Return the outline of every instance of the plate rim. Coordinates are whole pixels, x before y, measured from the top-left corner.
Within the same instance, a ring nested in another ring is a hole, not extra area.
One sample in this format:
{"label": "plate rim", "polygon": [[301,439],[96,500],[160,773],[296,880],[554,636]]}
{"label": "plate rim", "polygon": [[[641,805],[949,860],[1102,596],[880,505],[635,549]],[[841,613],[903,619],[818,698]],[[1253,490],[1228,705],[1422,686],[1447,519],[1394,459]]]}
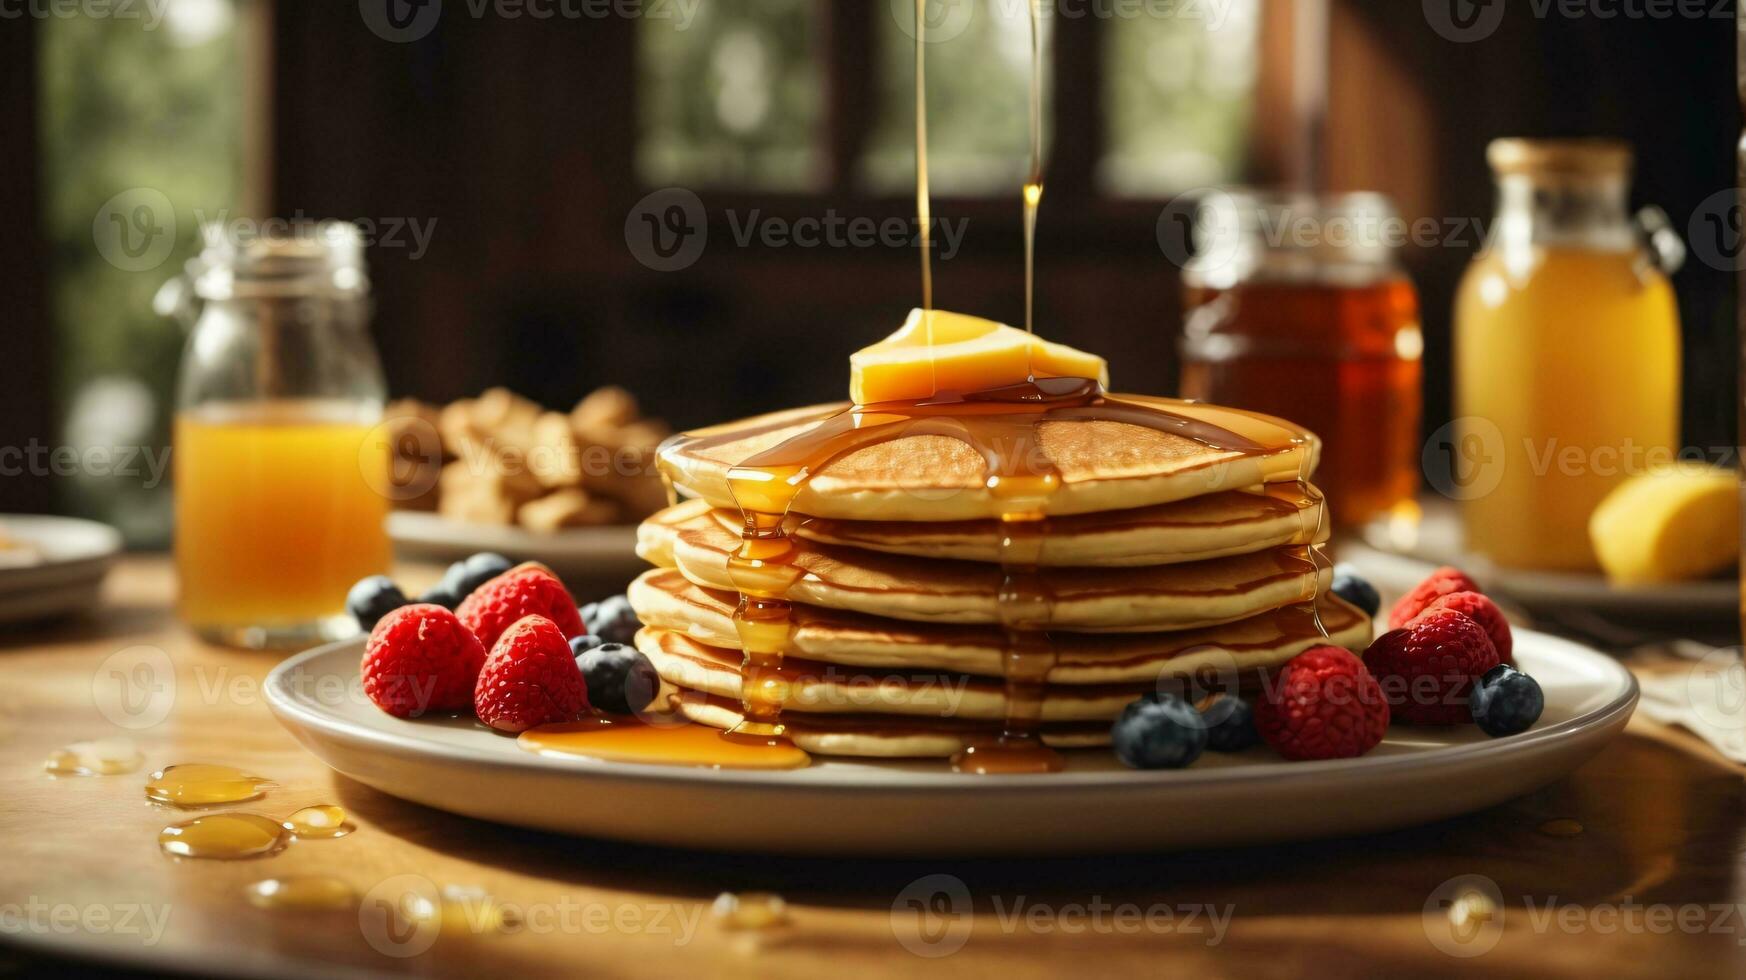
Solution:
{"label": "plate rim", "polygon": [[[1276,785],[1296,781],[1367,778],[1401,769],[1482,762],[1492,756],[1530,752],[1588,730],[1607,727],[1622,716],[1627,723],[1640,697],[1640,686],[1635,676],[1615,659],[1568,639],[1525,629],[1517,631],[1535,643],[1549,642],[1562,653],[1591,659],[1623,683],[1622,690],[1604,705],[1546,728],[1484,742],[1442,746],[1404,754],[1302,762],[1283,761],[1195,770],[1069,772],[968,777],[950,772],[900,772],[894,780],[867,780],[814,768],[804,782],[795,781],[793,773],[558,759],[528,751],[512,757],[464,746],[443,745],[440,750],[454,761],[476,762],[502,770],[548,774],[571,772],[658,784],[691,785],[703,783],[777,792],[819,790],[856,793],[1030,792],[1043,787],[1069,787],[1110,792],[1155,791],[1165,783],[1180,789],[1263,780]],[[428,744],[413,736],[382,730],[327,716],[296,699],[286,678],[310,662],[362,643],[363,636],[325,644],[296,654],[272,668],[263,687],[271,712],[295,737],[300,726],[321,732],[324,737],[366,743],[405,758],[428,758]]]}

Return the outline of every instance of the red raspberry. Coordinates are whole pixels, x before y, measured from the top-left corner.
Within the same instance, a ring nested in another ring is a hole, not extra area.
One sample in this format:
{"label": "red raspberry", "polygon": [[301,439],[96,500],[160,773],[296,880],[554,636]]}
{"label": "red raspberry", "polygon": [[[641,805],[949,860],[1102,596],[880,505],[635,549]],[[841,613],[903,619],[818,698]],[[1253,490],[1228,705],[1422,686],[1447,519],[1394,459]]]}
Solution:
{"label": "red raspberry", "polygon": [[1482,592],[1478,585],[1461,571],[1452,567],[1445,566],[1438,569],[1395,604],[1391,611],[1388,623],[1390,630],[1399,629],[1426,610],[1432,602],[1444,595],[1459,592]]}
{"label": "red raspberry", "polygon": [[1456,592],[1437,598],[1427,608],[1427,612],[1439,609],[1448,609],[1464,614],[1478,623],[1492,641],[1502,663],[1513,664],[1513,638],[1509,622],[1497,605],[1487,597],[1477,592]]}
{"label": "red raspberry", "polygon": [[1287,663],[1254,709],[1258,733],[1283,757],[1293,761],[1360,757],[1381,742],[1389,722],[1390,710],[1376,681],[1356,655],[1340,647],[1318,646],[1303,652]]}
{"label": "red raspberry", "polygon": [[503,631],[478,676],[472,699],[479,719],[496,730],[515,734],[541,724],[572,721],[588,708],[586,684],[568,640],[556,624],[542,616],[532,615],[522,618]]}
{"label": "red raspberry", "polygon": [[1395,719],[1412,724],[1448,725],[1472,722],[1468,698],[1475,680],[1500,662],[1495,646],[1480,625],[1462,613],[1447,608],[1426,611],[1404,628],[1382,634],[1365,653],[1364,662],[1380,683]]}
{"label": "red raspberry", "polygon": [[382,710],[398,717],[417,717],[429,711],[470,710],[475,683],[487,655],[477,637],[447,609],[433,604],[411,604],[388,612],[371,631],[361,662],[361,673],[365,694]]}
{"label": "red raspberry", "polygon": [[485,582],[464,599],[456,610],[458,618],[476,634],[486,649],[493,648],[504,631],[512,624],[528,615],[538,615],[555,623],[567,638],[585,634],[586,630],[575,602],[563,585],[549,569],[539,563],[524,563]]}

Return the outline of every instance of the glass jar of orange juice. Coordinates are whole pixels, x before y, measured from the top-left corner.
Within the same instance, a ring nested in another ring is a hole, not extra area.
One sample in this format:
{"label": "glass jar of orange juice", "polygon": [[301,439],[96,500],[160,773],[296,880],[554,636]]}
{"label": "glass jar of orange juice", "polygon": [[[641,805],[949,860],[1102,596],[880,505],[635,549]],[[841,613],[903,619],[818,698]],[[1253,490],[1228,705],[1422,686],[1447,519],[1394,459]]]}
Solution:
{"label": "glass jar of orange juice", "polygon": [[266,234],[236,224],[203,228],[205,249],[189,266],[187,279],[197,312],[181,366],[174,436],[175,544],[182,620],[212,642],[256,648],[292,648],[340,636],[356,629],[343,609],[348,588],[359,578],[387,571],[391,558],[385,523],[388,510],[386,441],[371,435],[381,419],[386,387],[368,329],[368,292],[359,233],[353,224],[303,224]]}
{"label": "glass jar of orange juice", "polygon": [[1499,208],[1485,247],[1468,269],[1458,292],[1455,322],[1457,416],[1452,438],[1427,447],[1427,464],[1437,452],[1446,453],[1450,480],[1438,489],[1461,500],[1468,550],[1508,567],[1584,571],[1598,568],[1588,537],[1589,517],[1608,492],[1627,477],[1671,460],[1678,447],[1681,365],[1680,324],[1668,273],[1684,256],[1658,210],[1643,213],[1662,228],[1649,238],[1627,209],[1633,156],[1627,144],[1600,140],[1541,141],[1509,139],[1493,142],[1488,155],[1497,179]]}

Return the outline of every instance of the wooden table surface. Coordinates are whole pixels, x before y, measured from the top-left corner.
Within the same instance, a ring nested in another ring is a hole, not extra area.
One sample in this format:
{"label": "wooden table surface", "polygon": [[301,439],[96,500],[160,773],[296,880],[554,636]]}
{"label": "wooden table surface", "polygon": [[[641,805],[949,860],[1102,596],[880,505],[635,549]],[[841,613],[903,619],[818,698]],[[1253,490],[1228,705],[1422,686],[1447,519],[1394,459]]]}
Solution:
{"label": "wooden table surface", "polygon": [[[305,751],[271,718],[259,685],[277,657],[207,647],[180,630],[169,613],[174,581],[167,561],[133,557],[115,569],[101,613],[0,638],[0,972],[62,970],[61,959],[99,958],[143,971],[278,975],[412,973],[437,976],[794,976],[904,972],[1021,978],[1060,975],[1374,975],[1723,976],[1746,976],[1746,774],[1685,734],[1636,718],[1626,735],[1568,779],[1511,804],[1456,821],[1361,839],[1190,854],[1054,860],[869,862],[715,855],[579,840],[486,824],[399,801],[336,775]],[[195,761],[236,764],[279,783],[264,799],[238,807],[278,815],[321,801],[343,804],[359,827],[343,840],[302,842],[273,858],[244,862],[172,861],[155,846],[159,829],[183,815],[146,802],[141,788],[149,770]],[[242,890],[265,876],[338,875],[363,893],[401,874],[487,892],[523,922],[510,930],[447,926],[416,956],[367,929],[358,910],[295,913],[254,908]],[[98,707],[108,656],[142,644],[163,650],[176,667],[173,707],[166,721],[132,731],[117,727]],[[145,768],[129,775],[49,779],[41,763],[56,746],[111,734],[129,734],[145,753]],[[787,927],[754,933],[727,931],[708,912],[719,892],[777,892],[791,909]],[[1501,911],[1457,941],[1438,902],[1463,875],[1489,878],[1502,898]],[[971,896],[973,915],[937,919],[928,932],[898,896],[927,875],[954,875]],[[1551,820],[1577,821],[1580,833],[1558,837],[1543,828]]]}

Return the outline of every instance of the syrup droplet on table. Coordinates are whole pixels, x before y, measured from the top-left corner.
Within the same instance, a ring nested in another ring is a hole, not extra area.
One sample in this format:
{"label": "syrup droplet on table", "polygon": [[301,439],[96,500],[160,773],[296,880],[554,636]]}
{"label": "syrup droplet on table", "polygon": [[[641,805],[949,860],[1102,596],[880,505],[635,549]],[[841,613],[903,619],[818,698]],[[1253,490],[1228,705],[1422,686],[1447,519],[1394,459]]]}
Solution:
{"label": "syrup droplet on table", "polygon": [[1537,828],[1543,835],[1562,838],[1572,838],[1582,835],[1586,829],[1577,819],[1561,818],[1544,822]]}
{"label": "syrup droplet on table", "polygon": [[143,765],[143,757],[132,740],[125,737],[112,737],[73,743],[50,753],[44,763],[44,771],[51,776],[89,776],[126,774],[136,771]]}
{"label": "syrup droplet on table", "polygon": [[1456,930],[1458,935],[1464,935],[1493,919],[1497,912],[1495,904],[1490,897],[1481,892],[1469,890],[1461,893],[1449,904],[1447,915],[1450,923]]}
{"label": "syrup droplet on table", "polygon": [[433,902],[428,895],[417,892],[409,892],[403,896],[399,913],[409,923],[416,924],[436,922],[444,933],[468,933],[475,934],[509,932],[519,928],[524,920],[519,910],[504,905],[483,889],[471,886],[444,885]]}
{"label": "syrup droplet on table", "polygon": [[184,808],[196,808],[248,801],[259,798],[265,789],[277,785],[271,781],[230,766],[200,763],[171,766],[152,774],[145,787],[146,797],[152,801]]}
{"label": "syrup droplet on table", "polygon": [[164,852],[174,857],[231,860],[265,857],[282,851],[292,841],[292,836],[281,823],[263,815],[243,812],[204,815],[166,827],[159,834],[159,845]]}
{"label": "syrup droplet on table", "polygon": [[259,880],[247,886],[244,893],[251,904],[261,908],[292,911],[329,911],[350,909],[357,905],[358,893],[349,883],[331,876],[294,876]]}
{"label": "syrup droplet on table", "polygon": [[349,821],[343,807],[331,804],[321,804],[300,809],[285,819],[281,826],[300,839],[331,839],[344,836],[355,830],[356,826]]}
{"label": "syrup droplet on table", "polygon": [[732,931],[747,931],[772,929],[787,925],[790,920],[785,900],[778,894],[767,892],[750,892],[742,893],[722,892],[711,906],[711,917],[721,928]]}

